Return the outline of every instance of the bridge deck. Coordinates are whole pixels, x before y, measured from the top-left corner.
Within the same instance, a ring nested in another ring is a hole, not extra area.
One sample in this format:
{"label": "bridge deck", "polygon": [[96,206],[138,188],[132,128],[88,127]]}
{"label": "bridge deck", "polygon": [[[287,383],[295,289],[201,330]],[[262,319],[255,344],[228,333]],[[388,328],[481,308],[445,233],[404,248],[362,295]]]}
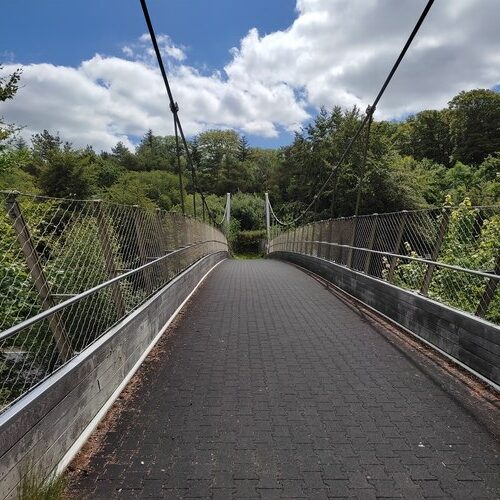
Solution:
{"label": "bridge deck", "polygon": [[419,352],[355,312],[314,279],[290,265],[274,261],[225,261],[209,276],[170,335],[162,340],[157,356],[141,371],[142,383],[104,439],[101,449],[92,457],[87,475],[78,477],[72,488],[79,496],[96,498],[133,497],[184,498],[270,498],[389,497],[422,498],[426,497],[493,498],[500,496],[499,448],[490,423],[499,413]]}

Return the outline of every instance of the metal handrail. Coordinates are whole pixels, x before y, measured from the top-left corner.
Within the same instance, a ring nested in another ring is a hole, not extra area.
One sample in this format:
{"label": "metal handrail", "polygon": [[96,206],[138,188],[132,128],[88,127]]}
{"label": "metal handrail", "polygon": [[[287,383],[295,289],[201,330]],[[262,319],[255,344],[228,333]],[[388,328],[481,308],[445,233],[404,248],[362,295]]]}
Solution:
{"label": "metal handrail", "polygon": [[196,242],[185,247],[169,252],[153,261],[149,262],[109,280],[99,284],[64,301],[50,308],[7,329],[0,333],[0,341],[5,340],[27,328],[78,302],[91,295],[141,271],[169,257],[197,246],[208,243],[221,243],[227,247],[227,242],[219,240],[206,240],[201,242]]}
{"label": "metal handrail", "polygon": [[[418,257],[413,257],[385,251],[374,250],[362,247],[356,247],[351,245],[320,241],[303,240],[301,241],[295,241],[294,244],[306,243],[313,244],[322,244],[339,247],[382,255],[414,261],[437,266],[467,273],[496,280],[500,280],[500,275],[461,267],[436,261],[434,261]],[[286,245],[288,243],[284,242],[282,243],[276,243],[272,246]],[[292,252],[295,253],[303,253],[301,252]]]}
{"label": "metal handrail", "polygon": [[[368,218],[375,216],[390,216],[405,213],[409,215],[428,212],[441,212],[448,210],[453,210],[459,208],[458,206],[428,206],[430,207],[417,209],[375,213],[374,213],[336,217],[332,217],[311,221],[300,226],[292,227],[292,230],[311,225],[324,222],[347,220],[352,220]],[[471,210],[499,209],[500,205],[473,205],[467,208]],[[288,226],[288,224],[284,222],[276,216],[271,204],[269,202],[270,211],[279,225]]]}

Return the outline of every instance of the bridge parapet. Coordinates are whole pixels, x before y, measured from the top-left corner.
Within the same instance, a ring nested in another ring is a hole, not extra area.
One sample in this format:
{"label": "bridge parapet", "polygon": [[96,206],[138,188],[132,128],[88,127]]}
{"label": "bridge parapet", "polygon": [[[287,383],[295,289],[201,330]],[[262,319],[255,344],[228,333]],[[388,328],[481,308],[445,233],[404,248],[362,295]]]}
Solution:
{"label": "bridge parapet", "polygon": [[0,259],[0,367],[2,378],[0,384],[0,412],[5,409],[97,339],[185,269],[204,256],[227,250],[226,238],[219,229],[195,219],[178,214],[93,200],[56,199],[9,192],[2,193],[5,210],[0,216],[2,237]]}
{"label": "bridge parapet", "polygon": [[403,212],[324,220],[286,231],[276,225],[271,229],[272,237],[268,244],[268,254],[293,261],[326,277],[349,293],[423,338],[494,383],[500,385],[500,210],[499,206],[477,207],[464,203],[457,207]]}
{"label": "bridge parapet", "polygon": [[207,273],[228,254],[226,237],[217,228],[182,215],[103,202],[55,199],[9,193],[3,193],[6,210],[0,217],[2,235],[0,261],[0,369],[0,498],[14,498],[23,475],[33,473],[42,478],[65,467],[98,423],[172,319]]}

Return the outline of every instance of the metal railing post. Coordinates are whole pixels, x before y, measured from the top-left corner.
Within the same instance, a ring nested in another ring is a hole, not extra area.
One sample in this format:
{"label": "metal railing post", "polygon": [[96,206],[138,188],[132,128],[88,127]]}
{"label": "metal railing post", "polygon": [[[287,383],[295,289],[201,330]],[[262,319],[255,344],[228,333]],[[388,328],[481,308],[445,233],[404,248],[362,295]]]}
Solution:
{"label": "metal railing post", "polygon": [[[450,208],[444,208],[442,214],[442,219],[439,227],[438,234],[435,244],[432,250],[430,258],[427,260],[437,261],[442,244],[448,227],[450,216]],[[429,264],[425,273],[420,291],[421,294],[425,296],[427,295],[435,268],[435,264]]]}
{"label": "metal railing post", "polygon": [[[177,250],[179,247],[178,222],[177,220],[179,216],[176,214],[172,214],[172,232],[173,246],[174,246],[173,250]],[[181,262],[180,257],[179,255],[176,255],[175,260],[175,275],[177,275],[180,271]]]}
{"label": "metal railing post", "polygon": [[229,228],[231,216],[231,195],[232,194],[228,193],[226,195],[226,223]]}
{"label": "metal railing post", "polygon": [[[393,250],[393,253],[398,254],[402,241],[404,234],[408,213],[406,210],[402,212],[401,219],[395,243]],[[388,281],[392,281],[398,260],[396,257],[392,257],[388,274],[387,279]]]}
{"label": "metal railing post", "polygon": [[312,255],[313,253],[314,245],[313,240],[314,242],[314,223],[310,222],[307,227],[307,239],[312,243],[309,243],[309,249],[308,251],[306,246],[306,251],[307,255]]}
{"label": "metal railing post", "polygon": [[[142,212],[139,206],[135,205],[134,208],[134,226],[139,257],[141,265],[148,263],[147,250],[143,233],[142,216],[141,218]],[[145,287],[150,294],[153,290],[153,284],[150,270],[149,268],[144,270],[143,274],[144,284]]]}
{"label": "metal railing post", "polygon": [[[156,208],[156,220],[158,228],[158,241],[160,253],[162,256],[168,253],[168,242],[167,237],[165,233],[163,222],[162,211],[160,208]],[[168,281],[169,277],[169,270],[168,259],[163,260],[163,267],[165,279]]]}
{"label": "metal railing post", "polygon": [[[378,223],[379,218],[379,214],[373,214],[374,219],[370,234],[368,246],[367,248],[372,251],[374,246],[375,241]],[[372,254],[371,252],[364,252],[368,254],[366,255],[364,269],[365,274],[369,274],[369,270],[371,262]]]}
{"label": "metal railing post", "polygon": [[[110,279],[116,277],[117,273],[111,240],[109,236],[108,225],[106,218],[102,210],[102,204],[101,200],[95,200],[95,209],[97,224],[99,238],[103,254],[106,271]],[[117,314],[119,318],[123,317],[126,313],[126,309],[119,283],[114,283],[111,288],[111,292],[116,309]]]}
{"label": "metal railing post", "polygon": [[[329,243],[333,243],[333,238],[334,230],[333,232],[334,226],[334,219],[330,219],[328,223],[328,236],[327,238]],[[330,261],[334,260],[332,258],[332,253],[333,253],[335,249],[333,245],[328,245],[328,260]]]}
{"label": "metal railing post", "polygon": [[[479,303],[476,313],[479,316],[484,318],[488,310],[490,304],[493,299],[495,293],[498,285],[498,280],[490,278],[487,283],[484,291]],[[496,275],[500,275],[500,255],[497,255],[496,259],[494,272]]]}
{"label": "metal railing post", "polygon": [[[353,226],[352,231],[350,243],[350,246],[353,247],[355,242],[356,237],[357,227],[358,216],[356,214],[353,218],[352,222]],[[348,252],[347,261],[346,263],[347,267],[352,268],[353,250],[352,248],[349,248]],[[348,219],[343,219],[346,220]]]}
{"label": "metal railing post", "polygon": [[[318,241],[323,242],[324,238],[324,221],[321,222],[317,224],[319,224],[319,230]],[[324,246],[322,243],[318,243],[316,256],[321,258],[323,256],[324,250]]]}
{"label": "metal railing post", "polygon": [[269,253],[269,246],[271,239],[270,220],[269,199],[268,193],[266,191],[265,196],[265,216],[266,226],[267,238],[266,253]]}
{"label": "metal railing post", "polygon": [[[6,202],[6,208],[18,241],[20,245],[28,268],[36,289],[40,298],[42,309],[47,310],[56,305],[51,293],[50,286],[46,277],[21,209],[17,200],[18,192],[7,193]],[[70,341],[64,328],[61,315],[57,313],[48,318],[49,326],[55,341],[56,347],[60,356],[63,361],[69,360],[72,356],[73,352]]]}

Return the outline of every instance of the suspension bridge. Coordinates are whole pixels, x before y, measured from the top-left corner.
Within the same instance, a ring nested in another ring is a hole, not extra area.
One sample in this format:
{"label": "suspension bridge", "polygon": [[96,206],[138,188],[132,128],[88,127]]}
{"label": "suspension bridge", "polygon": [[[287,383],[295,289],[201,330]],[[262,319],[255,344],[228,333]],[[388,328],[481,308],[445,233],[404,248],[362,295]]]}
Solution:
{"label": "suspension bridge", "polygon": [[[0,256],[0,498],[16,498],[25,482],[69,472],[68,498],[436,498],[498,498],[500,494],[499,400],[500,376],[499,206],[447,206],[423,210],[364,215],[308,222],[308,214],[364,130],[369,141],[370,124],[377,105],[431,7],[429,1],[365,118],[316,195],[295,218],[279,217],[267,193],[262,204],[266,230],[262,260],[233,260],[227,237],[231,214],[231,198],[228,194],[222,220],[217,221],[197,183],[195,170],[145,2],[140,0],[170,102],[178,154],[183,146],[192,178],[195,217],[96,200],[57,199],[12,192],[1,192],[2,252]],[[201,215],[196,211],[196,193],[201,201]]]}

